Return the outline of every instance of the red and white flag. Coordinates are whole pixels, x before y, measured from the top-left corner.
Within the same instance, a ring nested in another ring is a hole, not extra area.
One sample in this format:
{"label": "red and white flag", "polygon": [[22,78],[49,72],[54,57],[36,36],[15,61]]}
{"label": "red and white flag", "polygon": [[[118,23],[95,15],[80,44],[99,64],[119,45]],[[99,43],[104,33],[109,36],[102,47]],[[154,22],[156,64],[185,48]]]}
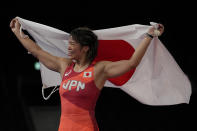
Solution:
{"label": "red and white flag", "polygon": [[[190,98],[191,94],[191,84],[188,78],[181,69],[178,65],[174,59],[158,38],[154,38],[151,43],[137,68],[130,71],[119,77],[110,79],[106,82],[105,87],[116,87],[121,89],[142,103],[150,105],[168,105],[184,103],[189,103]],[[98,36],[99,40],[98,56],[96,57],[95,62],[103,60],[116,61],[130,58],[139,44],[143,39],[145,34],[151,26],[136,24],[132,25],[106,29],[96,30],[93,32]],[[41,24],[26,20],[18,17],[19,21],[22,26],[20,27],[27,31],[35,40],[38,45],[44,50],[56,56],[67,57],[67,50],[69,33]],[[60,85],[61,79],[60,74],[55,72],[48,69],[41,63],[41,74],[43,86],[45,88]]]}

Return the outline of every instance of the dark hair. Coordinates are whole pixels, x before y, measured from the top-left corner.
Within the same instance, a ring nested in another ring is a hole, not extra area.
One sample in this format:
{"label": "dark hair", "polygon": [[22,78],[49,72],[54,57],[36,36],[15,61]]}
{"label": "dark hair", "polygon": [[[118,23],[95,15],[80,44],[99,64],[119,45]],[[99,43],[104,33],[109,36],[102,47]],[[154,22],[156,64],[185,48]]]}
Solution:
{"label": "dark hair", "polygon": [[81,27],[77,28],[71,31],[70,35],[72,36],[73,40],[74,40],[79,43],[82,47],[84,46],[88,46],[89,48],[88,53],[87,51],[87,56],[90,61],[92,62],[95,58],[97,56],[98,40],[97,36],[94,34],[92,30],[86,27]]}

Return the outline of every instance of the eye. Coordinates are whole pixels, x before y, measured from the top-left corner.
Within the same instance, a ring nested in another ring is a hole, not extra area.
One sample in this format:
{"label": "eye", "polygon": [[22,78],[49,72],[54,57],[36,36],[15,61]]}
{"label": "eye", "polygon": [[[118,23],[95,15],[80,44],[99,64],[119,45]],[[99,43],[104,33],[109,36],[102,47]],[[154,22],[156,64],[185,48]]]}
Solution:
{"label": "eye", "polygon": [[75,45],[75,43],[71,41],[71,42],[68,43],[71,45]]}

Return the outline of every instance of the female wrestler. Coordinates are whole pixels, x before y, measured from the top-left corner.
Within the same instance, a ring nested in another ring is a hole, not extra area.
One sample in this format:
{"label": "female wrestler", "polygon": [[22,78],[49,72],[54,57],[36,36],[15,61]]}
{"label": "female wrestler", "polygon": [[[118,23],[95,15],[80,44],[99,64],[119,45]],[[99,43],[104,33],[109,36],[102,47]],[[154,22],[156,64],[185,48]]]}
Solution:
{"label": "female wrestler", "polygon": [[[137,67],[145,53],[153,37],[155,36],[154,27],[151,27],[144,38],[139,45],[130,59],[113,62],[109,61],[102,61],[95,63],[93,61],[97,54],[98,42],[97,36],[88,28],[78,28],[73,30],[70,34],[68,50],[69,54],[68,53],[69,58],[65,58],[54,56],[43,50],[33,41],[29,37],[23,38],[20,34],[20,24],[15,17],[10,24],[11,29],[23,46],[33,55],[48,68],[52,70],[60,73],[62,80],[59,91],[61,100],[61,116],[60,120],[59,131],[98,131],[99,129],[95,118],[94,111],[97,99],[107,79],[110,78],[119,76],[127,72],[132,69]],[[160,24],[159,25],[160,36],[164,31],[164,26]]]}

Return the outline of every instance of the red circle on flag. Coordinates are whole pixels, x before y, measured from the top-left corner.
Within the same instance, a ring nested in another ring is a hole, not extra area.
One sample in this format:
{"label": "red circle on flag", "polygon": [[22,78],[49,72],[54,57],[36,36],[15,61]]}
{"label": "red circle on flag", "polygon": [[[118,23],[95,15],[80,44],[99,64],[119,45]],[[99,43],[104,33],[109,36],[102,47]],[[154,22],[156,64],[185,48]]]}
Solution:
{"label": "red circle on flag", "polygon": [[86,73],[86,76],[89,76],[89,73]]}
{"label": "red circle on flag", "polygon": [[[107,60],[105,61],[115,61],[126,60],[130,58],[133,54],[135,50],[132,46],[132,45],[127,42],[123,40],[99,40],[98,52],[97,56],[94,61],[95,62]],[[132,76],[135,71],[135,68],[128,72],[118,77],[108,79],[109,81],[118,86],[121,86],[127,82]]]}

